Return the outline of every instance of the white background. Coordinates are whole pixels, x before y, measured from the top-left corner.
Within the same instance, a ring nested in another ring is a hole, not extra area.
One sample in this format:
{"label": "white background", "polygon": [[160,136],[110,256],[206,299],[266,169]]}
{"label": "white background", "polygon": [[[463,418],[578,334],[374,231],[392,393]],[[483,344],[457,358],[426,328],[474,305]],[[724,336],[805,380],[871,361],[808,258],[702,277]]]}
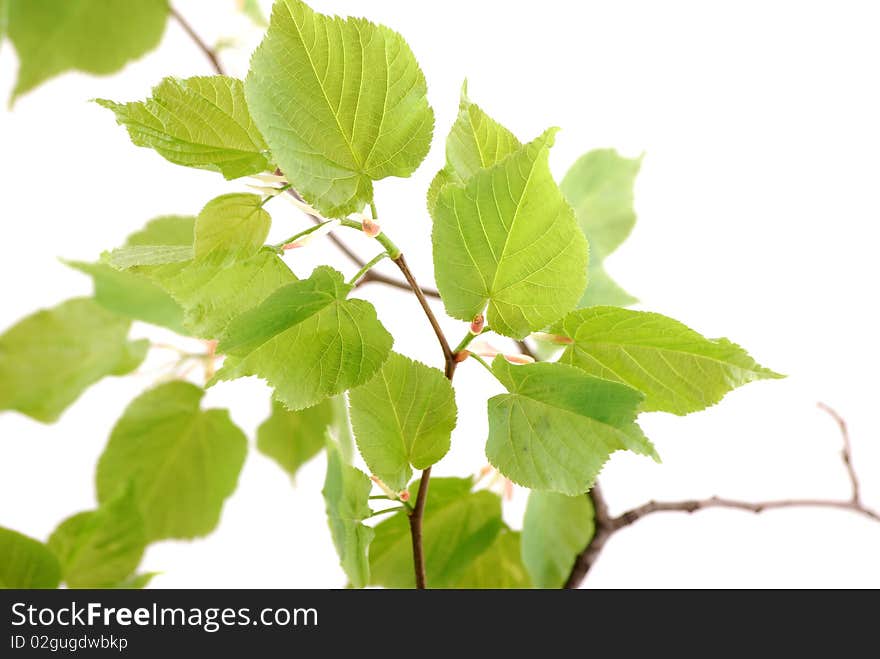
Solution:
{"label": "white background", "polygon": [[[365,15],[404,33],[424,69],[437,119],[435,147],[413,179],[384,181],[375,186],[383,226],[405,252],[421,283],[433,283],[424,190],[443,161],[443,141],[455,115],[460,84],[467,76],[472,98],[526,140],[553,124],[563,127],[550,161],[559,178],[583,151],[611,145],[629,156],[647,152],[636,190],[639,221],[632,237],[607,264],[612,275],[642,300],[641,307],[676,317],[709,336],[728,336],[790,379],[751,385],[729,395],[721,405],[688,418],[647,414],[643,423],[665,463],[618,453],[601,477],[613,513],[646,501],[721,495],[749,500],[849,496],[836,427],[814,404],[821,399],[834,406],[849,420],[866,502],[880,509],[880,418],[877,414],[877,308],[880,151],[877,19],[874,2],[529,2],[313,0],[319,11]],[[56,256],[92,259],[157,214],[195,213],[214,195],[245,188],[211,173],[172,166],[149,150],[135,148],[107,111],[87,102],[89,98],[140,99],[164,76],[210,74],[207,62],[172,21],[159,49],[109,79],[67,74],[19,100],[12,113],[0,112],[0,270],[2,285],[1,328],[32,311],[90,291],[89,280],[57,263]],[[614,536],[585,584],[589,587],[783,587],[880,586],[880,525],[846,512],[797,509],[756,515],[733,511],[655,515]],[[344,585],[324,518],[320,489],[325,465],[320,457],[303,469],[294,487],[275,464],[253,450],[216,533],[195,543],[166,542],[149,548],[143,568],[161,571],[156,587],[319,587]],[[93,467],[118,413],[153,380],[166,357],[159,356],[132,378],[106,380],[90,389],[55,425],[45,426],[11,412],[0,416],[0,524],[45,540],[60,519],[94,505]],[[476,364],[467,364],[456,376],[460,417],[451,453],[434,471],[441,475],[474,473],[484,465],[485,399],[500,390]],[[362,288],[396,338],[396,350],[438,366],[442,360],[429,328],[412,297],[377,287]],[[233,11],[233,0],[174,2],[208,40],[234,35],[243,45],[223,57],[231,73],[243,76],[259,32]],[[269,391],[256,381],[221,384],[208,392],[206,405],[227,407],[250,436],[268,411]],[[287,257],[300,275],[324,258],[353,273],[325,242],[319,248]],[[270,205],[279,239],[308,224],[280,199]],[[5,96],[13,85],[16,61],[8,42],[0,53],[0,89]],[[512,525],[520,524],[524,497],[519,493],[505,511]],[[444,328],[457,341],[465,326],[443,317]],[[137,325],[136,335],[156,335]]]}

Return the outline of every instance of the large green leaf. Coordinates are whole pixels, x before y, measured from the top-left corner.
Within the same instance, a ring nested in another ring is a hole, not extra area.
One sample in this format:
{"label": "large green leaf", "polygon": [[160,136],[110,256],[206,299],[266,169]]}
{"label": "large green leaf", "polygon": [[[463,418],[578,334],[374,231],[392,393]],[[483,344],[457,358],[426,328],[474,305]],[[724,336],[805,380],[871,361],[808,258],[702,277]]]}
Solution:
{"label": "large green leaf", "polygon": [[276,461],[291,477],[295,476],[298,469],[321,451],[324,447],[328,430],[334,420],[333,402],[328,399],[313,407],[298,411],[290,411],[277,401],[272,401],[272,414],[259,427],[257,433],[257,447],[260,452]]}
{"label": "large green leaf", "polygon": [[136,369],[146,354],[148,343],[143,341],[130,342],[127,338],[131,321],[105,309],[91,299],[77,297],[53,308],[39,311],[23,319],[0,336],[0,410],[16,410],[39,421],[52,422],[91,385],[108,375],[124,375]]}
{"label": "large green leaf", "polygon": [[110,253],[105,260],[113,266],[149,279],[166,291],[184,310],[184,326],[189,333],[204,339],[218,338],[231,320],[259,303],[281,286],[293,282],[296,278],[280,257],[271,249],[261,247],[269,230],[271,218],[261,206],[261,197],[251,194],[227,194],[210,201],[200,213],[194,225],[194,241],[191,246],[166,242],[158,229],[148,232],[136,241]]}
{"label": "large green leaf", "polygon": [[115,0],[8,0],[8,35],[16,50],[20,63],[17,81],[13,93],[13,100],[47,80],[69,70],[77,70],[102,75],[116,72],[130,61],[138,58],[158,45],[164,30],[168,9],[167,0],[129,0],[122,2]]}
{"label": "large green leaf", "polygon": [[12,530],[0,527],[0,589],[53,589],[59,586],[61,578],[61,568],[55,556],[43,543]]}
{"label": "large green leaf", "polygon": [[369,478],[359,470],[345,463],[337,446],[331,440],[326,443],[328,460],[327,471],[323,491],[331,534],[342,566],[352,586],[356,588],[364,588],[370,581],[370,567],[367,555],[369,547],[374,535],[373,529],[364,525],[362,521],[373,515],[368,503],[372,484]]}
{"label": "large green leaf", "polygon": [[474,560],[459,578],[456,588],[487,589],[522,589],[531,587],[532,583],[521,558],[521,534],[503,527],[491,546]]}
{"label": "large green leaf", "polygon": [[[427,584],[431,588],[455,588],[475,559],[491,546],[502,527],[500,497],[488,491],[471,492],[472,483],[471,479],[435,478],[430,481],[423,523],[423,546]],[[371,583],[392,588],[412,588],[415,584],[410,531],[408,515],[400,511],[375,527],[376,534],[370,549]],[[418,491],[419,482],[415,481],[409,489],[414,493]]]}
{"label": "large green leaf", "polygon": [[633,196],[633,187],[641,166],[641,158],[632,159],[624,158],[612,149],[600,149],[588,152],[571,167],[560,186],[565,196],[574,209],[579,224],[589,240],[590,248],[590,262],[587,288],[579,306],[584,307],[598,305],[626,306],[637,301],[614,282],[606,272],[603,265],[604,260],[622,244],[632,231],[636,221]]}
{"label": "large green leaf", "polygon": [[58,558],[62,568],[63,581],[71,588],[98,588],[115,587],[125,582],[133,575],[139,564],[147,543],[143,520],[135,498],[133,488],[129,488],[94,511],[82,512],[67,519],[60,524],[49,539],[48,545]]}
{"label": "large green leaf", "polygon": [[317,14],[300,0],[276,0],[266,37],[253,56],[245,87],[248,104],[280,167],[302,195],[327,217],[341,217],[361,209],[373,199],[373,181],[391,176],[406,177],[413,173],[428,152],[432,136],[434,116],[427,102],[425,79],[408,45],[398,33],[362,19],[345,19]]}
{"label": "large green leaf", "polygon": [[587,546],[594,534],[594,512],[591,500],[583,495],[572,497],[553,492],[532,491],[529,496],[523,524],[522,539],[522,559],[535,586],[539,588],[556,589],[564,585],[578,556]]}
{"label": "large green leaf", "polygon": [[449,183],[440,191],[434,209],[433,249],[436,278],[447,312],[456,318],[468,321],[488,308],[487,319],[493,330],[507,336],[521,338],[554,322],[575,307],[583,292],[586,281],[587,243],[550,172],[548,158],[555,130],[548,132],[488,169],[481,170],[470,178],[464,186]]}
{"label": "large green leaf", "polygon": [[373,306],[363,300],[350,300],[345,298],[352,289],[340,273],[326,266],[316,268],[309,278],[281,287],[258,306],[233,320],[217,348],[229,356],[217,376],[218,381],[253,375],[264,378],[275,390],[275,398],[293,410],[303,409],[369,380],[386,360],[392,344],[392,338],[378,320]]}
{"label": "large green leaf", "polygon": [[114,112],[118,123],[126,127],[134,145],[155,149],[164,158],[175,164],[221,172],[227,180],[263,172],[269,169],[268,148],[248,112],[242,81],[220,75],[184,79],[166,78],[153,89],[151,99],[121,104],[103,99],[96,100],[98,104]]}
{"label": "large green leaf", "polygon": [[496,396],[488,400],[489,432],[486,453],[492,465],[512,481],[526,487],[575,495],[588,490],[612,452],[627,449],[657,458],[654,449],[634,421],[643,395],[626,385],[590,376],[575,368],[557,363],[537,363],[515,367],[499,355],[492,364],[492,371],[510,393]]}
{"label": "large green leaf", "polygon": [[[184,312],[180,305],[156,283],[148,278],[131,272],[120,271],[105,263],[92,263],[77,261],[63,261],[67,265],[93,278],[95,300],[105,308],[130,318],[165,327],[181,334],[185,333],[183,322]],[[195,217],[181,216],[162,216],[152,220],[142,229],[129,236],[125,246],[147,245],[192,246]]]}
{"label": "large green leaf", "polygon": [[462,85],[459,114],[447,138],[446,145],[446,165],[437,175],[432,183],[428,193],[428,208],[433,209],[440,191],[446,185],[450,183],[462,185],[483,169],[488,168],[520,149],[522,145],[512,132],[491,118],[477,105],[471,102],[467,94],[467,81]]}
{"label": "large green leaf", "polygon": [[205,391],[189,383],[178,381],[161,385],[141,395],[130,404],[115,426],[97,467],[96,481],[99,501],[103,503],[113,499],[131,483],[145,525],[147,538],[151,541],[169,538],[193,538],[209,534],[218,523],[225,499],[234,491],[246,455],[247,441],[240,429],[232,423],[226,410],[202,410],[199,405]]}
{"label": "large green leaf", "polygon": [[595,307],[571,313],[554,328],[554,332],[575,340],[564,352],[560,360],[596,376],[625,383],[647,395],[642,408],[646,411],[664,411],[682,415],[703,409],[716,403],[732,389],[755,380],[784,377],[757,364],[742,348],[726,339],[708,339],[677,321],[659,314],[608,307]]}
{"label": "large green leaf", "polygon": [[393,352],[374,378],[349,394],[352,425],[359,450],[370,470],[394,491],[404,490],[412,475],[411,466],[417,469],[424,469],[439,461],[448,451],[457,413],[453,388],[442,372]]}

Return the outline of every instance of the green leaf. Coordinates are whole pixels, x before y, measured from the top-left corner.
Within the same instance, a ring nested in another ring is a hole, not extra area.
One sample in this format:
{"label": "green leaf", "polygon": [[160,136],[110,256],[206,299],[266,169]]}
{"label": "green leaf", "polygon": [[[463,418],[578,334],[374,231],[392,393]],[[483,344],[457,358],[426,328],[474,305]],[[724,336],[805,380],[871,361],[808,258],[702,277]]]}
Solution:
{"label": "green leaf", "polygon": [[326,445],[328,459],[326,479],[322,492],[326,503],[326,507],[331,534],[342,566],[352,586],[356,588],[364,588],[370,581],[370,565],[367,557],[370,544],[374,536],[373,529],[364,525],[363,521],[372,515],[368,500],[372,486],[370,479],[359,470],[345,463],[335,443],[328,441]]}
{"label": "green leaf", "polygon": [[593,507],[590,498],[583,495],[571,497],[553,492],[532,491],[529,496],[523,524],[522,539],[522,559],[535,586],[539,588],[554,589],[563,587],[579,554],[587,547],[595,532]]}
{"label": "green leaf", "polygon": [[149,280],[127,272],[121,272],[106,264],[75,261],[62,261],[68,266],[92,277],[94,288],[94,300],[106,309],[131,319],[138,320],[168,328],[180,334],[186,333],[183,327],[183,310],[165,291]]}
{"label": "green leaf", "polygon": [[144,521],[148,540],[153,541],[168,538],[192,538],[207,535],[217,526],[225,499],[234,491],[246,455],[247,441],[240,429],[232,423],[226,410],[202,410],[199,405],[205,391],[189,383],[177,381],[161,385],[141,395],[130,404],[115,426],[97,467],[96,481],[99,501],[103,503],[113,499],[131,482],[136,500]]}
{"label": "green leaf", "polygon": [[124,375],[136,368],[144,358],[148,345],[141,341],[133,342],[126,340],[131,321],[105,309],[91,299],[77,297],[53,308],[39,311],[23,319],[0,336],[0,410],[16,410],[39,421],[51,423],[90,386],[107,375]]}
{"label": "green leaf", "polygon": [[141,229],[129,235],[125,242],[125,246],[152,245],[165,245],[192,246],[194,239],[196,216],[184,216],[170,215],[155,218],[151,220]]}
{"label": "green leaf", "polygon": [[412,475],[412,467],[422,470],[438,462],[449,451],[451,434],[455,426],[457,411],[453,388],[442,372],[393,352],[376,376],[366,384],[350,392],[351,421],[359,450],[370,470],[394,491],[404,490]]}
{"label": "green leaf", "polygon": [[450,182],[462,186],[471,178],[483,169],[489,168],[520,149],[523,145],[510,131],[487,115],[479,106],[471,102],[467,94],[467,81],[462,85],[459,113],[446,141],[446,165],[437,175],[431,185],[428,195],[428,208],[432,211],[441,189]]}
{"label": "green leaf", "polygon": [[115,113],[118,124],[126,127],[133,143],[138,146],[152,148],[168,161],[180,165],[220,172],[227,179],[233,179],[270,170],[268,149],[249,113],[245,99],[243,82],[234,78],[219,75],[184,79],[166,78],[153,89],[151,98],[141,102],[120,103],[98,98],[97,103]]}
{"label": "green leaf", "polygon": [[122,581],[111,586],[112,589],[144,589],[152,582],[153,578],[161,574],[157,572],[150,572],[148,573],[142,573],[133,575]]}
{"label": "green leaf", "polygon": [[274,6],[267,35],[252,57],[250,72],[244,84],[250,110],[282,170],[306,200],[327,217],[343,217],[362,208],[373,200],[373,182],[390,176],[407,177],[413,173],[427,154],[432,138],[434,115],[427,101],[425,79],[408,45],[398,33],[362,19],[345,19],[317,14],[300,0],[278,0]]}
{"label": "green leaf", "polygon": [[226,380],[253,375],[263,378],[275,389],[275,398],[292,410],[304,409],[369,380],[386,360],[394,340],[377,319],[374,307],[365,301],[345,299],[352,289],[340,273],[326,266],[316,268],[309,278],[279,288],[259,305],[235,319],[229,326],[217,349],[229,356],[215,379]]}
{"label": "green leaf", "polygon": [[453,317],[468,321],[488,307],[487,320],[493,330],[506,336],[521,338],[554,322],[575,307],[583,292],[586,281],[587,243],[550,172],[548,158],[555,131],[551,130],[490,168],[479,171],[463,186],[448,184],[440,191],[434,210],[433,250],[436,278],[447,312]]}
{"label": "green leaf", "polygon": [[[193,247],[170,244],[164,241],[160,226],[140,236],[135,243],[114,251],[106,258],[110,264],[151,280],[169,294],[184,309],[184,326],[189,333],[205,339],[218,338],[231,320],[256,305],[281,286],[296,281],[296,277],[274,251],[262,247],[272,219],[260,206],[261,197],[251,194],[227,194],[214,199],[205,206],[195,221]],[[161,241],[150,245],[151,239]]]}
{"label": "green leaf", "polygon": [[575,368],[557,363],[537,363],[514,367],[499,355],[492,364],[492,371],[510,393],[496,396],[488,400],[489,432],[486,450],[490,463],[513,482],[532,489],[547,490],[573,495],[587,492],[610,455],[617,450],[629,450],[656,458],[656,453],[634,421],[643,396],[637,391],[625,385],[590,376]]}
{"label": "green leaf", "polygon": [[133,489],[129,488],[94,511],[82,512],[71,517],[60,524],[48,541],[49,548],[54,552],[62,567],[63,582],[70,588],[101,588],[112,587],[127,580],[138,567],[147,544],[143,519],[137,505]]}
{"label": "green leaf", "polygon": [[456,588],[487,589],[522,589],[531,588],[532,584],[521,557],[521,534],[503,527],[491,546],[474,560],[459,579]]}
{"label": "green leaf", "polygon": [[640,169],[642,158],[630,159],[622,157],[614,149],[601,149],[588,152],[573,165],[564,178],[560,186],[564,195],[575,211],[578,222],[588,239],[590,246],[590,263],[587,288],[579,306],[584,307],[598,305],[625,306],[637,302],[613,281],[602,266],[604,260],[624,242],[631,232],[636,222],[633,192],[635,181]]}
{"label": "green leaf", "polygon": [[[165,327],[180,334],[186,334],[183,324],[184,311],[172,297],[157,284],[146,277],[130,272],[119,271],[105,263],[92,263],[64,260],[66,265],[92,277],[94,286],[94,298],[104,308],[130,318]],[[191,246],[193,242],[193,232],[195,217],[175,216],[163,216],[150,221],[143,229],[129,236],[125,246],[152,245],[166,245]]]}
{"label": "green leaf", "polygon": [[260,5],[259,0],[241,0],[238,4],[239,6],[239,10],[246,16],[258,27],[264,28],[268,27],[269,23]]}
{"label": "green leaf", "polygon": [[[448,478],[433,478],[430,482],[423,523],[423,546],[427,583],[430,588],[455,588],[475,559],[491,546],[502,527],[500,498],[490,491],[470,492],[473,484],[470,479]],[[413,588],[415,584],[409,521],[407,512],[398,512],[374,527],[376,534],[370,549],[371,583],[391,588]],[[418,492],[419,480],[410,486],[411,493]]]}
{"label": "green leaf", "polygon": [[122,2],[107,0],[8,0],[8,35],[14,46],[20,61],[17,81],[12,96],[13,100],[47,80],[67,71],[76,70],[99,75],[113,74],[130,61],[138,58],[158,46],[163,33],[168,13],[168,0],[129,0]]}
{"label": "green leaf", "polygon": [[54,554],[42,543],[12,530],[0,527],[0,589],[53,589],[59,586],[61,578],[61,568]]}
{"label": "green leaf", "polygon": [[708,339],[677,321],[659,314],[607,307],[595,307],[571,313],[554,328],[554,332],[571,338],[575,342],[565,350],[560,360],[598,377],[625,383],[645,394],[643,411],[665,411],[680,415],[704,409],[718,402],[732,389],[755,380],[781,378],[782,376],[757,364],[742,348],[726,339]]}
{"label": "green leaf", "polygon": [[277,401],[272,401],[272,415],[260,425],[257,432],[257,447],[260,452],[276,461],[291,477],[295,476],[298,469],[321,451],[324,447],[328,430],[334,419],[334,411],[332,401],[328,399],[315,406],[299,411],[290,411]]}

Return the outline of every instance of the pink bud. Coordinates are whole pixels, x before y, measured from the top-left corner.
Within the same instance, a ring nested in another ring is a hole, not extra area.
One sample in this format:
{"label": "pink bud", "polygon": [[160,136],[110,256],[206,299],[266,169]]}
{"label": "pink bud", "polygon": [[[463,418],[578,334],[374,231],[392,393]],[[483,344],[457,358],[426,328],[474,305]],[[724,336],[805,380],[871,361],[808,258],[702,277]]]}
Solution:
{"label": "pink bud", "polygon": [[398,497],[401,501],[406,502],[410,500],[410,494],[408,490],[402,490],[398,495]]}
{"label": "pink bud", "polygon": [[518,354],[505,354],[504,357],[509,363],[517,365],[524,365],[531,364],[535,362],[534,358],[526,355]]}
{"label": "pink bud", "polygon": [[369,218],[364,217],[362,221],[362,229],[365,234],[370,238],[374,238],[381,233],[381,227],[379,223]]}
{"label": "pink bud", "polygon": [[297,241],[294,242],[290,243],[289,243],[282,246],[282,250],[286,251],[300,248],[304,246],[301,242]]}
{"label": "pink bud", "polygon": [[558,345],[570,345],[575,342],[572,338],[565,336],[540,332],[532,333],[533,338],[540,341],[552,343]]}
{"label": "pink bud", "polygon": [[454,359],[455,363],[461,363],[468,359],[471,353],[466,350],[462,350],[455,354]]}
{"label": "pink bud", "polygon": [[477,314],[471,322],[470,327],[470,332],[474,335],[479,335],[483,331],[485,324],[485,317],[481,314]]}

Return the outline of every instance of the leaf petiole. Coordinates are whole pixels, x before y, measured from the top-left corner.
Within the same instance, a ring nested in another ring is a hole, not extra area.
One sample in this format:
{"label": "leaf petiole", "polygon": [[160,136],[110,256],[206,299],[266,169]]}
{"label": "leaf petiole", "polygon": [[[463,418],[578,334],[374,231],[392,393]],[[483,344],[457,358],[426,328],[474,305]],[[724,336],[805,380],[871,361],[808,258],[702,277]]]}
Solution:
{"label": "leaf petiole", "polygon": [[360,279],[370,270],[376,265],[384,259],[389,256],[388,252],[382,252],[363,266],[347,283],[351,286],[355,286]]}

